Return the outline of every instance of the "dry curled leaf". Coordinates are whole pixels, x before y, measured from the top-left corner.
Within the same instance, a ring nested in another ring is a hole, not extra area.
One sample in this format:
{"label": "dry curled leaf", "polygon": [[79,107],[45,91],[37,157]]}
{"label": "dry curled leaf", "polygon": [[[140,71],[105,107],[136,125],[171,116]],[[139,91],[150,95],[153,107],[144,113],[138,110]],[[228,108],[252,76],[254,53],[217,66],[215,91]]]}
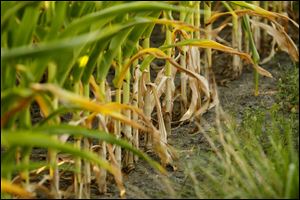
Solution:
{"label": "dry curled leaf", "polygon": [[299,60],[299,53],[296,45],[284,30],[284,29],[281,25],[277,24],[277,29],[271,26],[264,23],[258,22],[259,21],[250,20],[253,25],[256,26],[257,26],[267,31],[267,33],[273,37],[276,41],[281,50],[282,50],[289,54],[293,60],[293,61],[298,62]]}

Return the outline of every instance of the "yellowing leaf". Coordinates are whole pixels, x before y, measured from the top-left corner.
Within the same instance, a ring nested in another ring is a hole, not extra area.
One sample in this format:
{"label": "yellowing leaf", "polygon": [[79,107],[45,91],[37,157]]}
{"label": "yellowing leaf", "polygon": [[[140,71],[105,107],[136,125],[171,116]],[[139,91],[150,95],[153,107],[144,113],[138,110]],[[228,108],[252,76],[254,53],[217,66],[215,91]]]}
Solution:
{"label": "yellowing leaf", "polygon": [[163,118],[163,116],[160,103],[159,98],[157,91],[157,86],[155,84],[151,83],[148,84],[152,87],[152,89],[153,93],[156,107],[157,111],[158,120],[159,128],[161,139],[164,143],[167,143],[167,134]]}
{"label": "yellowing leaf", "polygon": [[139,51],[138,53],[131,57],[131,58],[125,65],[122,69],[122,70],[119,74],[113,81],[116,87],[119,88],[120,88],[127,72],[134,61],[135,60],[142,56],[146,54],[150,54],[160,58],[166,57],[166,54],[164,52],[157,48],[147,48]]}
{"label": "yellowing leaf", "polygon": [[195,111],[196,109],[198,97],[198,94],[195,81],[191,80],[190,79],[190,83],[189,85],[192,91],[192,97],[191,102],[189,108],[186,112],[181,118],[179,121],[184,121],[191,118],[191,117]]}
{"label": "yellowing leaf", "polygon": [[127,71],[135,59],[139,58],[140,57],[145,54],[150,54],[157,58],[164,59],[168,60],[170,63],[180,71],[185,73],[190,76],[197,79],[202,90],[208,98],[210,96],[209,91],[208,85],[205,81],[207,80],[198,74],[191,71],[182,67],[173,59],[169,57],[161,50],[157,48],[147,48],[140,51],[131,58],[128,62],[123,68],[121,74],[120,72],[119,76],[114,79],[114,83],[118,88],[121,87],[122,82],[124,79],[127,72]]}
{"label": "yellowing leaf", "polygon": [[[259,8],[255,10],[244,9],[246,10],[238,10],[234,11],[236,15],[241,16],[248,14],[249,15],[254,16],[258,16],[266,18],[272,21],[274,21],[278,18],[289,20],[295,27],[299,28],[299,26],[295,21],[288,17],[284,15],[277,13],[265,10],[257,6],[255,6]],[[227,15],[232,16],[232,13],[230,12],[225,12],[221,13],[216,13],[211,16],[206,25],[208,25],[212,23],[219,18],[224,16]],[[251,5],[251,9],[253,6],[255,5]]]}
{"label": "yellowing leaf", "polygon": [[27,191],[23,188],[20,186],[3,179],[1,179],[1,193],[7,193],[12,195],[21,197],[22,198],[33,198],[34,196],[33,194]]}
{"label": "yellowing leaf", "polygon": [[49,115],[49,110],[47,104],[43,98],[39,95],[34,97],[36,98],[35,99],[39,106],[44,117],[48,117]]}
{"label": "yellowing leaf", "polygon": [[159,24],[170,25],[175,27],[175,28],[187,31],[197,31],[201,30],[199,28],[189,24],[185,23],[181,21],[170,20],[166,19],[156,19],[154,18],[152,19],[154,23]]}
{"label": "yellowing leaf", "polygon": [[94,94],[97,100],[101,102],[105,102],[105,93],[104,95],[101,89],[100,91],[100,88],[96,82],[96,81],[93,75],[92,75],[89,80],[89,84],[90,84],[92,89],[93,89]]}
{"label": "yellowing leaf", "polygon": [[254,12],[263,16],[269,17],[273,17],[274,18],[278,16],[276,13],[266,10],[256,5],[244,2],[245,1],[232,1],[230,2],[238,5],[239,5],[239,6],[248,8],[254,11],[256,11]]}
{"label": "yellowing leaf", "polygon": [[272,36],[276,41],[280,48],[282,50],[289,54],[294,61],[298,62],[299,60],[299,53],[296,45],[284,30],[284,28],[278,25],[279,30],[276,29],[271,26],[268,25],[257,21],[250,20],[252,24],[266,30],[268,34]]}
{"label": "yellowing leaf", "polygon": [[199,40],[195,39],[190,39],[192,40],[187,40],[170,45],[162,47],[165,48],[170,48],[176,46],[196,46],[202,48],[210,48],[221,51],[226,52],[232,54],[238,55],[242,58],[246,60],[251,63],[254,68],[255,69],[256,69],[259,74],[272,78],[272,77],[271,73],[270,73],[256,64],[254,62],[251,58],[249,54],[241,52],[238,51],[230,47],[226,46],[214,41],[210,40],[203,39]]}
{"label": "yellowing leaf", "polygon": [[[110,116],[113,118],[121,121],[132,126],[132,127],[147,131],[147,128],[136,122],[131,120],[123,115],[117,112],[117,110],[124,108],[130,108],[133,110],[137,111],[139,109],[132,108],[133,106],[126,105],[115,103],[105,104],[101,104],[94,102],[93,102],[88,99],[71,92],[67,91],[56,86],[52,84],[32,84],[30,87],[36,91],[49,91],[59,98],[61,100],[75,104],[83,108],[92,112],[96,112],[101,113],[101,114]],[[141,110],[139,113],[142,114]]]}

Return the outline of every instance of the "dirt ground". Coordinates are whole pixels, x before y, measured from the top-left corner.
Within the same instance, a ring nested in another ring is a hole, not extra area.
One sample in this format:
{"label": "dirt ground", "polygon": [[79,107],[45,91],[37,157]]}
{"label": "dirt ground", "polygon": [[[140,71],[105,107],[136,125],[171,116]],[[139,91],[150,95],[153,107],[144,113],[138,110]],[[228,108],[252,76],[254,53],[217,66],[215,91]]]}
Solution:
{"label": "dirt ground", "polygon": [[[168,178],[164,178],[159,174],[144,161],[140,159],[134,169],[128,174],[124,173],[123,178],[126,190],[126,198],[191,198],[195,194],[189,194],[185,188],[192,188],[193,185],[185,174],[185,166],[196,158],[202,155],[210,149],[203,135],[198,130],[194,122],[192,121],[181,125],[172,127],[172,134],[168,137],[168,142],[177,152],[178,158],[175,162],[176,170],[167,169],[169,170]],[[224,86],[218,86],[219,99],[222,107],[225,112],[236,117],[237,122],[242,122],[244,112],[246,109],[265,108],[270,108],[275,102],[275,96],[278,89],[277,84],[279,77],[282,76],[284,68],[292,68],[292,63],[287,53],[282,52],[278,52],[273,59],[262,67],[270,72],[274,78],[260,77],[259,82],[259,96],[254,96],[253,71],[251,67],[244,67],[242,75],[237,79],[229,82]],[[108,183],[108,192],[105,194],[99,194],[96,183],[92,182],[91,187],[91,198],[97,199],[101,198],[105,199],[109,198],[119,198],[119,191],[113,180],[112,183]],[[219,59],[214,59],[214,70],[218,81],[218,72],[227,67],[225,63],[230,63],[232,56],[223,53],[213,55]],[[215,122],[215,114],[213,108],[201,117],[200,125],[206,130],[213,126]],[[32,156],[32,160],[45,160],[46,151],[41,151],[41,149],[34,149]],[[161,45],[164,40],[164,34],[156,34],[151,46],[155,47]],[[71,180],[64,180],[60,182],[62,188],[66,188],[71,185]],[[38,110],[33,115],[33,123],[39,121],[40,117]],[[156,66],[164,66],[164,60],[156,60]],[[176,115],[176,110],[180,109],[179,105],[174,102],[174,115]],[[114,73],[109,73],[109,79],[113,79]],[[156,27],[155,32],[159,33],[160,29]],[[156,160],[158,160],[155,156],[151,156]]]}
{"label": "dirt ground", "polygon": [[[176,162],[177,171],[169,170],[169,179],[171,190],[169,189],[165,179],[159,175],[145,162],[140,160],[133,171],[128,174],[124,174],[124,181],[127,193],[126,198],[181,198],[179,197],[190,198],[189,194],[184,193],[184,188],[193,186],[189,182],[184,172],[186,164],[198,156],[207,151],[209,147],[201,133],[195,133],[197,130],[194,121],[177,127],[173,127],[172,134],[168,140],[170,145],[176,149],[179,158]],[[232,115],[236,116],[238,122],[241,122],[245,109],[264,108],[270,108],[275,102],[275,95],[277,91],[276,83],[283,72],[283,69],[293,67],[290,59],[286,53],[280,52],[268,63],[261,66],[271,72],[274,78],[272,79],[264,77],[260,77],[259,82],[259,89],[260,95],[256,97],[253,94],[254,89],[253,80],[253,70],[250,68],[245,68],[240,78],[230,82],[225,86],[218,86],[219,97],[223,110]],[[201,124],[207,131],[214,123],[214,108],[202,116]],[[118,191],[116,187],[111,185],[108,189],[107,195],[101,195],[97,193],[96,188],[93,189],[93,194],[92,198],[118,198]]]}
{"label": "dirt ground", "polygon": [[[172,133],[168,139],[168,143],[176,150],[178,158],[175,162],[176,170],[168,169],[168,179],[159,174],[144,161],[140,159],[135,167],[129,174],[124,173],[123,178],[126,190],[126,198],[191,198],[195,194],[190,194],[191,189],[187,190],[186,188],[192,188],[193,184],[185,174],[185,169],[187,164],[210,150],[209,146],[204,137],[198,130],[194,122],[188,122],[181,125],[172,127]],[[259,89],[260,95],[256,97],[253,94],[254,89],[253,80],[253,69],[245,67],[241,76],[236,80],[230,82],[225,86],[218,86],[219,100],[224,111],[236,117],[237,122],[241,122],[245,109],[270,108],[275,102],[275,95],[278,90],[277,85],[279,77],[283,75],[284,68],[292,68],[292,63],[288,55],[284,52],[280,52],[268,63],[261,66],[271,72],[274,78],[259,77]],[[91,198],[97,199],[101,198],[105,199],[109,198],[119,198],[119,191],[113,180],[111,183],[108,183],[108,192],[105,194],[100,194],[97,189],[97,184],[92,181],[91,188]],[[214,109],[211,109],[201,117],[200,125],[206,130],[213,126],[215,122],[215,116]],[[46,150],[34,149],[31,159],[36,160],[45,160]],[[60,184],[63,190],[70,186],[71,180],[63,178]],[[158,161],[157,157],[151,156],[154,159]],[[216,67],[221,64],[216,63]],[[66,173],[66,177],[70,177]]]}

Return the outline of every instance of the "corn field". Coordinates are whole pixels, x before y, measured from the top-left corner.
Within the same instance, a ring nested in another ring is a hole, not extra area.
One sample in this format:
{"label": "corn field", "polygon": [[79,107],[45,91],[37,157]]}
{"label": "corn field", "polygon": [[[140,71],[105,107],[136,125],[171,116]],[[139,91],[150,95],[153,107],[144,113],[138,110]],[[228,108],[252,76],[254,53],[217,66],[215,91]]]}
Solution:
{"label": "corn field", "polygon": [[[100,194],[105,194],[111,185],[117,185],[120,198],[126,198],[126,187],[123,180],[124,175],[134,170],[142,159],[159,173],[167,177],[169,166],[175,171],[176,152],[168,140],[174,127],[190,121],[201,122],[203,114],[218,107],[220,103],[214,70],[215,54],[226,54],[231,59],[223,73],[224,79],[232,81],[240,78],[245,67],[250,67],[254,74],[253,81],[255,86],[252,92],[254,96],[259,96],[259,78],[264,77],[272,79],[273,75],[261,66],[269,63],[278,51],[284,51],[296,65],[299,61],[298,45],[291,35],[291,30],[299,32],[299,12],[294,10],[297,2],[281,1],[174,1],[170,2],[72,1],[37,1],[11,2],[1,1],[1,198],[40,198],[36,191],[42,191],[50,198],[91,198],[91,186],[95,184]],[[164,40],[162,44],[153,46],[153,31],[157,29]],[[61,186],[62,177],[68,177],[70,183],[68,188]],[[37,151],[45,159],[33,159]],[[230,34],[225,37],[223,33],[225,28]],[[174,114],[175,105],[178,111]]]}

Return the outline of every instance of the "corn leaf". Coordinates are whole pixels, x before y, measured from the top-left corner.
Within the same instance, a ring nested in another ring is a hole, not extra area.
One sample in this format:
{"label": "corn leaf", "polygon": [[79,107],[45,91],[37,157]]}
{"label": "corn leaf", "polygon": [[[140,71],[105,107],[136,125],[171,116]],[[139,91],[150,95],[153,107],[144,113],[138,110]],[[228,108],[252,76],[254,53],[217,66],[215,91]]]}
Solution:
{"label": "corn leaf", "polygon": [[254,62],[251,58],[249,54],[241,52],[238,51],[232,48],[221,44],[211,40],[200,39],[202,40],[194,39],[190,39],[192,40],[187,40],[170,45],[161,47],[164,48],[162,49],[178,46],[196,46],[202,48],[209,48],[221,51],[228,53],[237,55],[251,63],[253,67],[257,70],[259,74],[272,78],[272,77],[271,73],[270,73],[256,64]]}
{"label": "corn leaf", "polygon": [[267,33],[273,37],[276,41],[281,50],[282,50],[289,54],[291,57],[293,61],[298,62],[299,60],[299,54],[298,49],[296,45],[284,30],[283,27],[278,27],[279,30],[276,29],[269,25],[256,21],[250,20],[253,25],[256,26],[257,26],[267,31]]}
{"label": "corn leaf", "polygon": [[9,194],[18,196],[22,198],[33,198],[34,196],[33,194],[29,192],[19,185],[12,183],[6,180],[1,178],[1,193],[7,193]]}

